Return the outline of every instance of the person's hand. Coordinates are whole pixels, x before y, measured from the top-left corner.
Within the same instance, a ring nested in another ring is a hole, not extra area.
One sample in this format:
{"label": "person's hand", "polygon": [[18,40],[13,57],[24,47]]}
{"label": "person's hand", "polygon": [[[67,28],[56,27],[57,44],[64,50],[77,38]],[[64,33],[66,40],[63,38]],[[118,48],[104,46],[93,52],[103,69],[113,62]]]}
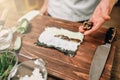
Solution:
{"label": "person's hand", "polygon": [[110,18],[109,14],[107,13],[109,13],[108,10],[105,9],[104,5],[100,4],[96,7],[96,8],[93,14],[93,15],[89,21],[92,22],[93,22],[93,26],[92,29],[88,30],[84,30],[82,25],[81,27],[80,25],[79,30],[79,31],[84,33],[84,35],[87,35],[92,33],[93,32],[94,32],[100,28],[105,22],[106,20],[107,22]]}
{"label": "person's hand", "polygon": [[[93,32],[97,31],[104,23],[110,19],[110,16],[109,16],[113,6],[114,5],[110,4],[109,0],[107,3],[107,0],[102,0],[102,2],[100,2],[98,6],[96,8],[92,16],[89,21],[92,22],[93,22],[93,26],[92,29],[88,30],[84,30],[82,25],[81,27],[80,25],[79,30],[81,32],[85,34],[83,35],[87,35],[92,33]],[[104,2],[103,3],[103,1],[104,1]]]}
{"label": "person's hand", "polygon": [[48,0],[44,0],[42,7],[40,9],[40,14],[43,15],[47,15],[48,14],[47,11],[48,4]]}

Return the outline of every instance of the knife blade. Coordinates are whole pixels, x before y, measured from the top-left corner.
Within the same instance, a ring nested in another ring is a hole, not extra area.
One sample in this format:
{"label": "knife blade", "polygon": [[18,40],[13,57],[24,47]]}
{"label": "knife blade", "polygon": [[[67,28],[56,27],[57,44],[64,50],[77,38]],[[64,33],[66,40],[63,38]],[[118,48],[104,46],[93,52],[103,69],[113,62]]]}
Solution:
{"label": "knife blade", "polygon": [[93,57],[92,62],[90,67],[89,76],[89,80],[99,80],[103,71],[106,61],[110,51],[111,45],[112,42],[115,36],[116,32],[116,28],[111,28],[113,27],[109,28],[107,32],[106,33],[105,40],[105,44],[98,46]]}

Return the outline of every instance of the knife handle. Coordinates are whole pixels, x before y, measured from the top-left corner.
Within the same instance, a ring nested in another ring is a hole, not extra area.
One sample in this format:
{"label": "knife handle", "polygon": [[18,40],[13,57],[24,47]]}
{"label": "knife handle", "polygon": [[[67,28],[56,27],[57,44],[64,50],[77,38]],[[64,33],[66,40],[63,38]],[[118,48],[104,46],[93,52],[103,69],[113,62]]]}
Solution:
{"label": "knife handle", "polygon": [[115,26],[114,28],[112,27],[108,29],[106,33],[105,39],[105,43],[111,43],[114,39],[116,34],[116,30],[117,31]]}

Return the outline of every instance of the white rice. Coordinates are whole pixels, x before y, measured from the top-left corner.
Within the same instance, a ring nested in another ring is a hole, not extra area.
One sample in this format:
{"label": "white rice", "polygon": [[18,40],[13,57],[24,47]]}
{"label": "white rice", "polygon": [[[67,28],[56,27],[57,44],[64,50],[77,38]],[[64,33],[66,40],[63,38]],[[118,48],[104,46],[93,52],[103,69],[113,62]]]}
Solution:
{"label": "white rice", "polygon": [[[62,28],[58,29],[60,28],[50,27],[49,27],[45,28],[45,29],[42,33],[41,35],[40,33],[39,40],[38,38],[39,42],[46,44],[48,45],[46,46],[51,46],[58,47],[62,49],[76,51],[78,47],[80,44],[81,43],[83,42],[84,35],[82,33],[78,32],[73,32]],[[58,38],[60,37],[55,37],[55,35],[61,35],[68,36],[66,37],[77,39],[81,41],[79,42],[69,41],[64,39]]]}
{"label": "white rice", "polygon": [[45,80],[42,78],[42,74],[41,74],[39,69],[38,68],[34,68],[34,69],[31,76],[25,75],[25,76],[20,78],[19,80]]}

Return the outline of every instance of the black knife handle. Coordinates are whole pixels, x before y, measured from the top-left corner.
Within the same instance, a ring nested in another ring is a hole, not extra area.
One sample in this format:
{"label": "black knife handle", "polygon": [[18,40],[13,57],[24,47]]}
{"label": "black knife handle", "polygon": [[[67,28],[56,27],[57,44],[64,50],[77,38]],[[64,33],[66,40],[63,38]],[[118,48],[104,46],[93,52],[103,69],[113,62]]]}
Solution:
{"label": "black knife handle", "polygon": [[114,28],[112,27],[108,29],[106,33],[105,39],[105,43],[111,43],[115,37],[116,33],[116,31],[117,31],[115,27]]}

